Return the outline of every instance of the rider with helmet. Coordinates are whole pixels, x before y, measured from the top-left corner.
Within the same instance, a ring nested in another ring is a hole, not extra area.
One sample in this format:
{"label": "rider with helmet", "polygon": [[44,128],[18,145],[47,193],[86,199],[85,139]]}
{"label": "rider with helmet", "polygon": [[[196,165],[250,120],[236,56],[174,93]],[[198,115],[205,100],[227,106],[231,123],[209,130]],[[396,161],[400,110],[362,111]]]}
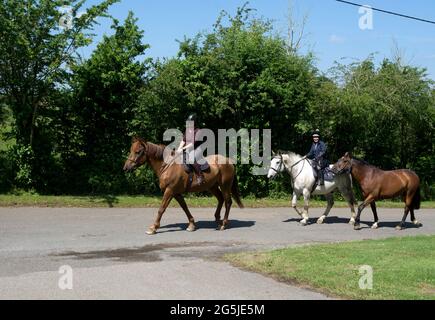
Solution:
{"label": "rider with helmet", "polygon": [[319,185],[324,185],[324,178],[323,169],[328,166],[327,153],[327,146],[324,142],[320,140],[320,132],[318,128],[312,133],[313,142],[311,147],[309,153],[305,155],[305,158],[313,159],[316,163],[314,167],[316,169],[319,179]]}
{"label": "rider with helmet", "polygon": [[197,115],[194,113],[190,114],[186,121],[187,121],[187,127],[179,146],[177,152],[181,152],[185,151],[185,163],[191,165],[197,177],[197,184],[200,185],[204,183],[204,175],[198,162],[198,160],[203,159],[203,151],[201,147],[202,141],[197,141],[196,137],[200,129],[196,126],[199,122]]}

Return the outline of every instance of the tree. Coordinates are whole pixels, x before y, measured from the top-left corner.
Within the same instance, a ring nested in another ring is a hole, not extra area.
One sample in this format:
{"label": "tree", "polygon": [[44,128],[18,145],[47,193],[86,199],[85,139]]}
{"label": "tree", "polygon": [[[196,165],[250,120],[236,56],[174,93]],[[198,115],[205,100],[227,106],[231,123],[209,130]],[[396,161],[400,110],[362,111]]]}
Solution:
{"label": "tree", "polygon": [[[71,168],[71,179],[79,185],[89,186],[91,192],[119,192],[121,187],[126,183],[125,177],[121,169],[130,140],[129,136],[131,124],[139,93],[145,83],[147,70],[151,59],[140,59],[149,46],[142,43],[143,31],[139,30],[134,17],[131,11],[122,25],[115,19],[112,26],[114,34],[110,36],[106,35],[88,60],[76,65],[72,68],[73,74],[71,83],[72,93],[72,107],[70,117],[70,127],[67,134],[59,138],[66,143],[59,144],[68,147],[61,152],[66,155],[67,167]],[[69,153],[71,149],[75,150],[74,154]]]}
{"label": "tree", "polygon": [[377,67],[373,62],[372,57],[361,62],[348,65],[338,65],[335,71],[335,84],[329,80],[321,81],[317,98],[312,105],[310,116],[312,124],[322,127],[331,150],[330,156],[333,161],[343,155],[345,151],[352,151],[358,156],[383,169],[409,168],[415,170],[423,181],[424,190],[426,195],[430,194],[430,185],[434,182],[435,174],[433,162],[434,109],[433,81],[427,78],[424,69],[403,65],[400,60],[392,61],[386,59]]}
{"label": "tree", "polygon": [[[308,112],[309,102],[314,95],[315,73],[310,56],[299,56],[288,50],[285,39],[274,35],[270,22],[250,18],[250,9],[242,6],[233,17],[225,13],[219,17],[211,33],[199,34],[195,37],[181,42],[178,57],[158,63],[155,69],[155,75],[143,92],[137,113],[144,122],[137,123],[136,132],[161,142],[163,132],[168,128],[177,128],[184,130],[186,116],[192,112],[196,112],[206,127],[216,131],[220,128],[231,129],[272,128],[272,144],[276,148],[300,150],[300,140],[298,131],[295,126],[301,114]],[[268,186],[264,178],[250,175],[250,167],[240,166],[238,170],[243,191],[246,193],[256,189],[258,195],[266,194]]]}
{"label": "tree", "polygon": [[[77,48],[89,44],[92,36],[88,33],[94,24],[97,17],[105,16],[110,5],[119,0],[106,0],[87,9],[85,13],[72,19],[66,28],[62,29],[60,22],[67,17],[61,12],[60,8],[70,8],[71,14],[77,14],[82,7],[85,1],[69,0],[5,0],[0,3],[0,73],[0,95],[4,97],[7,105],[11,108],[15,122],[14,128],[19,152],[27,154],[23,159],[36,159],[45,155],[50,154],[50,150],[40,150],[44,144],[34,140],[44,139],[44,114],[50,106],[50,96],[60,87],[65,84],[68,77],[68,71],[67,66],[73,64],[76,58],[75,52]],[[35,163],[30,162],[23,164],[27,171],[36,170]]]}

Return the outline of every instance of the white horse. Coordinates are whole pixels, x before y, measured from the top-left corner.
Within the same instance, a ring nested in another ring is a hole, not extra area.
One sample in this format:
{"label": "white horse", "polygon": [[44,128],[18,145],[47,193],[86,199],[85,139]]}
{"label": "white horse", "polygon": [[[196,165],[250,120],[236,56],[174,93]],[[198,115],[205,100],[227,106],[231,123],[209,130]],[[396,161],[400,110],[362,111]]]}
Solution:
{"label": "white horse", "polygon": [[[289,173],[292,181],[293,191],[292,206],[295,210],[302,218],[301,225],[306,225],[309,218],[308,213],[309,201],[314,184],[316,181],[311,163],[312,161],[292,152],[287,153],[280,153],[273,156],[267,177],[270,179],[274,177],[279,173],[285,170]],[[316,187],[312,194],[315,195],[325,195],[327,200],[327,207],[322,216],[318,218],[317,223],[322,224],[329,213],[334,203],[333,197],[333,193],[337,188],[348,203],[351,210],[351,216],[349,224],[354,224],[356,216],[354,206],[356,203],[352,188],[352,179],[350,173],[335,175],[334,181],[325,181],[324,185]],[[304,209],[301,213],[297,208],[297,201],[301,194],[304,196]]]}

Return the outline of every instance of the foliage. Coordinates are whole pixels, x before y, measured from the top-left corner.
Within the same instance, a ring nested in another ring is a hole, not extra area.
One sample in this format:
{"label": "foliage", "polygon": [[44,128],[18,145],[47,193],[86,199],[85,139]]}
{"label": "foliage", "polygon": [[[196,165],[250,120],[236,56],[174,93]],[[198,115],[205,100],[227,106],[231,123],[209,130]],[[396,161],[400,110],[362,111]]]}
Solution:
{"label": "foliage", "polygon": [[[179,41],[179,51],[176,57],[153,61],[145,56],[148,46],[143,41],[143,35],[132,13],[123,23],[113,20],[112,35],[105,35],[88,60],[77,55],[77,48],[89,44],[92,39],[91,31],[97,17],[107,16],[107,9],[117,0],[106,0],[88,9],[84,15],[76,15],[70,28],[59,28],[62,5],[70,5],[76,14],[83,6],[85,1],[7,0],[0,3],[0,124],[0,192],[21,189],[50,194],[110,194],[133,193],[155,194],[159,192],[155,174],[148,168],[142,168],[132,174],[124,174],[121,169],[127,155],[131,136],[137,134],[153,142],[162,143],[163,132],[169,128],[184,129],[186,116],[195,111],[200,117],[201,125],[216,131],[220,128],[272,129],[272,148],[305,154],[310,146],[312,129],[320,128],[329,149],[329,160],[334,161],[348,151],[384,169],[409,168],[420,174],[424,199],[434,199],[435,169],[434,149],[435,95],[434,82],[427,78],[425,69],[401,64],[401,60],[385,60],[379,65],[375,65],[373,57],[348,65],[337,64],[328,74],[321,74],[314,67],[312,54],[300,55],[286,40],[275,33],[270,22],[252,16],[252,10],[245,5],[232,16],[222,11],[212,31]],[[251,166],[237,164],[237,173],[242,195],[281,197],[290,194],[291,186],[288,177],[283,175],[273,182],[264,177],[251,175]]]}
{"label": "foliage", "polygon": [[[237,131],[241,128],[271,128],[274,148],[302,149],[300,136],[294,126],[300,115],[308,112],[309,102],[314,95],[315,74],[310,57],[300,57],[288,51],[285,42],[279,37],[271,35],[271,27],[269,23],[254,19],[248,20],[249,9],[241,8],[234,17],[229,17],[228,26],[225,25],[223,19],[219,19],[213,32],[208,34],[199,34],[192,39],[186,39],[181,42],[178,57],[157,64],[154,78],[143,92],[137,113],[143,121],[137,123],[136,130],[150,140],[161,141],[162,133],[168,128],[184,129],[186,116],[192,112],[197,112],[204,126],[216,132],[220,128],[233,128]],[[246,194],[255,189],[258,196],[266,195],[268,191],[268,184],[265,178],[251,175],[249,167],[239,165],[238,170],[241,192]]]}
{"label": "foliage", "polygon": [[434,161],[435,108],[434,110],[433,81],[426,78],[425,70],[410,66],[402,66],[399,61],[392,61],[385,59],[377,69],[371,58],[349,66],[337,65],[334,71],[334,78],[341,86],[327,80],[320,83],[319,95],[316,103],[312,107],[310,117],[315,125],[322,127],[325,134],[325,140],[329,143],[331,160],[341,157],[346,151],[351,151],[356,155],[372,164],[387,170],[401,168],[409,168],[415,170],[420,176],[423,181],[423,190],[428,197],[432,196],[429,187],[435,180]]}
{"label": "foliage", "polygon": [[[0,78],[0,94],[2,98],[2,107],[8,106],[12,111],[14,118],[14,132],[18,146],[17,150],[26,150],[34,156],[21,160],[28,161],[19,168],[16,184],[21,187],[37,186],[44,183],[44,171],[51,171],[46,167],[40,167],[41,163],[52,163],[48,113],[52,111],[53,103],[51,99],[56,92],[68,79],[68,71],[66,65],[74,64],[76,49],[90,43],[90,35],[85,31],[91,29],[97,17],[106,15],[109,6],[118,0],[105,0],[98,5],[92,6],[82,15],[74,17],[70,27],[62,29],[60,21],[66,15],[59,10],[67,5],[76,14],[82,7],[85,1],[45,0],[5,0],[0,3]],[[17,156],[22,156],[18,151]]]}
{"label": "foliage", "polygon": [[144,86],[149,59],[138,61],[149,46],[142,43],[143,32],[138,29],[134,15],[130,13],[122,26],[115,20],[112,27],[115,33],[111,36],[105,36],[92,55],[87,61],[76,65],[72,68],[73,73],[71,81],[71,108],[65,116],[68,121],[67,131],[58,136],[60,151],[64,155],[65,167],[81,168],[81,176],[77,180],[76,172],[72,171],[67,179],[80,185],[83,191],[94,193],[110,192],[115,193],[123,192],[128,186],[128,181],[121,169],[125,155],[128,150],[130,139],[129,135],[130,123],[134,118],[134,113],[140,89]]}

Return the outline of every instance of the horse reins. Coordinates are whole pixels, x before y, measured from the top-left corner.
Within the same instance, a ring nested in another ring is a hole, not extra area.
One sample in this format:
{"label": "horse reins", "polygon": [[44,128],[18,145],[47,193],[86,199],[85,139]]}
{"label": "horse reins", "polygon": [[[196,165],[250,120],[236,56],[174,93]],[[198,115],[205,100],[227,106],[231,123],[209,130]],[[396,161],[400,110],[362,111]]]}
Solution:
{"label": "horse reins", "polygon": [[[292,171],[293,167],[297,165],[300,162],[304,160],[306,160],[306,158],[303,158],[301,159],[295,163],[290,167],[290,173],[292,173]],[[305,162],[303,162],[303,165],[301,169],[297,175],[293,178],[293,177],[291,174],[292,180],[295,180],[302,172],[304,168]]]}
{"label": "horse reins", "polygon": [[[277,173],[278,175],[280,172],[281,167],[283,164],[283,158],[281,154],[280,153],[280,157],[281,161],[279,166],[278,169],[276,169],[272,167],[269,169],[271,169]],[[284,166],[285,168],[285,165]]]}
{"label": "horse reins", "polygon": [[145,145],[144,147],[140,152],[138,156],[134,160],[129,157],[128,159],[127,157],[127,161],[134,163],[136,165],[138,164],[137,161],[139,159],[144,155],[145,151]]}
{"label": "horse reins", "polygon": [[[299,163],[304,160],[306,160],[306,158],[303,158],[299,160],[292,165],[290,167],[290,175],[292,179],[292,186],[293,184],[293,180],[295,180],[302,172],[304,168],[305,162],[303,162],[303,164],[302,168],[297,175],[293,178],[292,173],[291,175],[293,167],[297,165]],[[283,156],[284,155],[280,154],[280,159],[281,161],[279,166],[278,169],[276,169],[272,167],[270,168],[278,174],[281,172],[281,166],[284,166],[285,169],[286,167],[284,163]]]}
{"label": "horse reins", "polygon": [[349,167],[347,168],[345,167],[336,172],[335,174],[339,175],[345,173],[352,173],[352,160],[353,160],[352,158],[349,162]]}
{"label": "horse reins", "polygon": [[181,155],[176,153],[171,160],[167,163],[164,161],[165,165],[162,165],[161,169],[160,170],[160,174],[164,173],[175,161],[175,159],[178,158],[176,157]]}

